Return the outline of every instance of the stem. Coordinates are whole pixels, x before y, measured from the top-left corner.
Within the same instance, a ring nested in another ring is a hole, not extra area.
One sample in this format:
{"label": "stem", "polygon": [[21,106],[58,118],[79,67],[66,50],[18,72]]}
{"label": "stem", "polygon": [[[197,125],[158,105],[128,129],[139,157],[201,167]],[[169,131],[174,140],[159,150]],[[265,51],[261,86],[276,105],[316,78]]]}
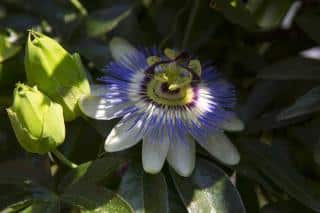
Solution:
{"label": "stem", "polygon": [[88,14],[87,10],[83,6],[79,0],[70,0],[71,4],[79,11],[81,15],[86,16]]}
{"label": "stem", "polygon": [[61,152],[56,149],[52,150],[52,153],[62,162],[67,166],[73,169],[78,167],[78,165],[72,162],[65,157]]}
{"label": "stem", "polygon": [[194,0],[194,4],[191,11],[188,22],[185,34],[182,45],[182,48],[185,49],[189,40],[191,31],[193,26],[196,15],[199,8],[199,4],[200,0]]}

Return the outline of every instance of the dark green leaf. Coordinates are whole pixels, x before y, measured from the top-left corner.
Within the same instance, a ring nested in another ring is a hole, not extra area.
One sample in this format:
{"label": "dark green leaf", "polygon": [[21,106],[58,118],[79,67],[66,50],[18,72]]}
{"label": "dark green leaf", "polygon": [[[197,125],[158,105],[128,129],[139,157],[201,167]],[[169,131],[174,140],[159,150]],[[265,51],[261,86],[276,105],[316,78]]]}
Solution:
{"label": "dark green leaf", "polygon": [[30,206],[22,211],[20,212],[25,213],[60,213],[60,203],[59,201],[45,202],[38,202],[36,201]]}
{"label": "dark green leaf", "polygon": [[315,41],[320,44],[320,28],[314,26],[318,26],[318,25],[320,21],[320,14],[317,12],[320,10],[312,10],[304,13],[297,17],[296,21],[298,25],[309,37]]}
{"label": "dark green leaf", "polygon": [[[0,211],[3,212],[9,212],[9,213],[13,212],[17,212],[31,205],[32,204],[32,200],[30,199],[22,199],[19,201],[9,205],[4,208],[0,208]],[[0,201],[3,202],[3,200]]]}
{"label": "dark green leaf", "polygon": [[109,175],[110,175],[110,173],[114,172],[118,169],[125,164],[126,160],[119,158],[103,157],[103,158],[92,161],[79,165],[79,167],[69,172],[64,178],[59,187],[60,187],[61,190],[68,185],[76,182],[79,181],[93,184],[98,182]]}
{"label": "dark green leaf", "polygon": [[281,23],[282,20],[287,13],[292,3],[292,0],[284,0],[280,1],[276,0],[261,0],[257,1],[249,1],[247,6],[252,13],[254,18],[255,18],[259,26],[264,29],[268,29],[278,27]]}
{"label": "dark green leaf", "polygon": [[251,121],[264,111],[269,105],[279,97],[279,95],[287,91],[288,91],[289,86],[291,82],[283,82],[271,80],[267,81],[258,81],[252,89],[246,100],[244,105],[241,107],[240,112],[240,116],[242,120],[246,123],[250,122]]}
{"label": "dark green leaf", "polygon": [[287,200],[289,201],[282,201],[265,205],[261,210],[260,213],[284,213],[288,212],[293,213],[302,213],[300,212],[307,213],[312,213],[313,211],[307,208],[292,200]]}
{"label": "dark green leaf", "polygon": [[42,175],[42,171],[34,167],[31,162],[29,162],[26,160],[11,160],[13,161],[9,161],[0,163],[0,184],[17,184],[19,185],[25,183],[29,184],[30,183],[41,184],[46,185],[46,177]]}
{"label": "dark green leaf", "polygon": [[168,186],[168,190],[169,206],[170,212],[174,213],[175,212],[183,213],[187,213],[187,210],[184,205],[178,193],[175,189],[174,185],[170,186],[172,187]]}
{"label": "dark green leaf", "polygon": [[246,126],[248,133],[253,133],[265,130],[266,131],[270,130],[275,129],[283,128],[293,124],[301,122],[306,120],[310,117],[306,116],[296,117],[284,120],[279,120],[278,115],[279,117],[279,111],[275,111],[270,113],[271,112],[266,113],[260,118],[256,119],[252,121],[247,125]]}
{"label": "dark green leaf", "polygon": [[111,54],[108,47],[107,43],[106,43],[102,41],[90,39],[83,39],[72,45],[72,49],[77,52],[78,52],[87,59],[93,62],[96,67],[100,69],[104,67],[111,59]]}
{"label": "dark green leaf", "polygon": [[319,80],[320,78],[320,61],[299,57],[293,57],[286,60],[278,62],[266,67],[259,72],[258,77],[259,78],[267,79],[282,80],[290,80],[294,79],[307,80]]}
{"label": "dark green leaf", "polygon": [[289,119],[295,117],[300,116],[318,111],[320,110],[320,87],[315,87],[308,92],[304,95],[296,100],[296,102],[291,106],[283,111],[279,114],[278,119],[281,120]]}
{"label": "dark green leaf", "polygon": [[230,181],[227,175],[220,169],[213,164],[205,160],[197,158],[197,164],[195,170],[193,174],[190,178],[184,178],[177,175],[174,171],[170,170],[171,175],[174,181],[176,187],[185,205],[190,213],[195,212],[200,212],[207,213],[211,212],[228,213],[244,213],[246,212],[238,192],[234,185]]}
{"label": "dark green leaf", "polygon": [[143,171],[142,167],[134,164],[131,164],[122,179],[119,190],[119,194],[123,196],[132,206],[136,213],[162,213],[169,212],[168,207],[168,198],[167,185],[163,175],[160,173],[156,175],[151,175],[147,174]]}
{"label": "dark green leaf", "polygon": [[244,5],[242,1],[232,0],[213,0],[212,3],[212,8],[217,11],[221,12],[225,17],[227,19],[231,22],[235,24],[237,24],[245,28],[254,30],[257,26],[256,22],[255,22],[254,18],[250,12]]}
{"label": "dark green leaf", "polygon": [[85,212],[114,212],[129,213],[133,213],[133,211],[129,204],[122,198],[117,194],[108,190],[103,187],[97,186],[93,184],[76,183],[70,186],[61,197],[62,201],[63,201],[72,205],[80,207]]}
{"label": "dark green leaf", "polygon": [[305,178],[300,174],[296,170],[293,165],[289,154],[288,145],[284,140],[274,139],[271,147],[256,140],[250,139],[246,139],[239,141],[239,147],[243,158],[245,158],[261,172],[269,178],[280,188],[286,192],[292,197],[296,199],[305,205],[315,210],[316,211],[320,211],[320,200],[319,202],[320,194],[318,191],[318,186]]}
{"label": "dark green leaf", "polygon": [[27,0],[29,1],[21,0],[3,0],[3,2],[9,4],[10,6],[18,8],[18,9],[23,11],[28,14],[33,14],[38,17],[49,22],[50,29],[52,27],[57,31],[63,34],[67,34],[71,33],[68,31],[73,30],[66,22],[67,16],[73,13],[69,10],[65,10],[67,9],[62,7],[61,6],[57,1],[47,0]]}
{"label": "dark green leaf", "polygon": [[243,201],[246,211],[250,213],[251,212],[258,212],[259,210],[259,206],[258,199],[256,191],[256,183],[253,181],[242,176],[237,173],[236,180],[237,187]]}
{"label": "dark green leaf", "polygon": [[96,36],[102,35],[112,30],[124,19],[130,15],[131,11],[131,7],[127,5],[116,5],[112,7],[107,9],[100,10],[90,14],[87,18],[86,21],[86,31],[88,35],[93,37]]}

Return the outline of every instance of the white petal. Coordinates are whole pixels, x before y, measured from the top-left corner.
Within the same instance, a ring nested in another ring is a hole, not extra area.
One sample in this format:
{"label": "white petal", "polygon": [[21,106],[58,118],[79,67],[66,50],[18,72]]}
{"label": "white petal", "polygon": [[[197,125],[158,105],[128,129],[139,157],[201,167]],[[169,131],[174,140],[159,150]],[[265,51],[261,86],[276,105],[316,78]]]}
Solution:
{"label": "white petal", "polygon": [[124,104],[120,104],[112,103],[106,98],[102,96],[94,96],[88,95],[90,96],[85,96],[80,99],[79,102],[79,107],[82,112],[87,116],[94,119],[101,120],[108,120],[121,116],[121,112],[126,108],[132,105],[130,102]]}
{"label": "white petal", "polygon": [[90,87],[91,91],[91,95],[94,96],[99,96],[107,94],[109,91],[106,86],[97,84],[91,84]]}
{"label": "white petal", "polygon": [[129,120],[123,120],[124,118],[114,127],[108,136],[105,141],[105,145],[104,147],[107,152],[111,152],[120,151],[128,148],[138,143],[142,138],[141,134],[139,134],[141,127],[142,126],[137,125],[133,125],[137,122],[135,122],[135,117]]}
{"label": "white petal", "polygon": [[164,137],[164,139],[160,141],[161,140],[148,136],[147,136],[143,138],[142,157],[142,161],[144,170],[149,173],[154,174],[159,172],[162,168],[167,155],[170,143],[170,142],[167,137]]}
{"label": "white petal", "polygon": [[240,160],[240,156],[238,151],[236,148],[224,133],[214,133],[208,137],[206,142],[199,142],[200,145],[204,148],[212,155],[220,161],[228,165],[233,165],[237,164]]}
{"label": "white petal", "polygon": [[311,59],[320,60],[320,46],[317,46],[313,47],[309,49],[303,50],[305,51],[300,52],[300,56],[302,56],[302,57]]}
{"label": "white petal", "polygon": [[111,40],[109,45],[112,57],[117,61],[121,61],[119,60],[124,59],[125,56],[131,55],[137,52],[137,49],[132,46],[128,41],[124,39],[119,37],[116,37]]}
{"label": "white petal", "polygon": [[180,175],[186,177],[190,176],[195,166],[195,155],[196,157],[195,148],[195,144],[193,138],[190,137],[192,136],[187,136],[182,140],[184,141],[174,141],[176,142],[170,144],[169,151],[168,150],[167,160],[170,166]]}
{"label": "white petal", "polygon": [[242,131],[244,128],[244,123],[237,117],[238,116],[234,114],[230,116],[221,123],[220,127],[225,130],[230,131]]}

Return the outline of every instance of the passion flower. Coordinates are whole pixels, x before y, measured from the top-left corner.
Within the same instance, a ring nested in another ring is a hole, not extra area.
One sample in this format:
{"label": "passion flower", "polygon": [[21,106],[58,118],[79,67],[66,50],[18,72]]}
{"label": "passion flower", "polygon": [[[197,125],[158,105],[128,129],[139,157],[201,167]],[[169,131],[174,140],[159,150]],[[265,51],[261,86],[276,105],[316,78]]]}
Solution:
{"label": "passion flower", "polygon": [[243,124],[232,111],[236,101],[234,87],[223,79],[212,65],[201,63],[197,58],[193,57],[186,52],[166,49],[162,52],[155,48],[138,50],[122,39],[116,38],[110,42],[111,52],[115,60],[106,67],[106,76],[99,78],[104,84],[94,90],[91,95],[83,98],[80,102],[80,109],[88,116],[95,119],[106,120],[122,117],[120,121],[113,129],[105,140],[105,151],[110,152],[119,151],[130,147],[136,144],[142,139],[142,161],[145,172],[158,173],[166,160],[181,176],[189,176],[193,171],[195,164],[195,141],[220,161],[229,165],[237,164],[240,159],[238,151],[222,130],[243,130]]}

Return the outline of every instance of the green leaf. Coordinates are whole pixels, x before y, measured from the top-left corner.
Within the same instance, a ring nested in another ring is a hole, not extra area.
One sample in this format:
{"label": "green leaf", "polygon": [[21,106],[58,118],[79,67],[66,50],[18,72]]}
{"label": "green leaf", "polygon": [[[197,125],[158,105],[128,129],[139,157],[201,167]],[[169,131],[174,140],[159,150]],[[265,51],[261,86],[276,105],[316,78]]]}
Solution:
{"label": "green leaf", "polygon": [[282,19],[284,18],[288,11],[292,3],[292,0],[284,0],[280,1],[276,0],[256,0],[254,1],[249,1],[247,6],[252,13],[256,21],[261,28],[268,29],[278,27],[281,23]]}
{"label": "green leaf", "polygon": [[253,29],[257,28],[257,25],[254,19],[254,18],[250,12],[244,5],[242,1],[234,0],[214,0],[212,6],[213,9],[217,11],[222,13],[226,19],[227,19],[232,23],[237,24],[247,29],[253,30]]}
{"label": "green leaf", "polygon": [[[44,20],[44,19],[49,23],[50,27],[54,28],[56,31],[62,34],[69,34],[71,29],[72,30],[74,29],[68,25],[66,20],[68,15],[72,15],[72,11],[65,9],[67,8],[62,8],[60,4],[58,2],[49,0],[32,0],[27,2],[27,3],[23,0],[3,0],[4,3],[9,5],[12,7],[22,11],[28,14],[31,14]],[[30,25],[28,29],[30,29]],[[43,21],[42,24],[44,23]]]}
{"label": "green leaf", "polygon": [[174,171],[170,170],[170,172],[180,196],[189,212],[199,212],[208,213],[212,212],[227,213],[245,213],[245,209],[242,202],[239,194],[236,188],[230,181],[227,175],[220,169],[213,164],[208,161],[197,158],[197,164],[195,170],[193,174],[190,178],[184,178],[177,175]]}
{"label": "green leaf", "polygon": [[277,139],[273,139],[272,145],[263,144],[256,140],[247,138],[240,141],[238,147],[243,158],[260,171],[263,174],[272,180],[272,182],[287,193],[292,197],[299,201],[303,204],[316,211],[320,211],[320,197],[319,188],[316,184],[309,180],[305,178],[300,174],[296,170],[290,157],[288,145],[286,141]]}
{"label": "green leaf", "polygon": [[283,120],[312,113],[320,110],[320,86],[319,86],[312,89],[304,95],[298,98],[294,104],[280,113],[278,117],[279,120]]}
{"label": "green leaf", "polygon": [[296,21],[298,25],[309,37],[315,41],[320,44],[320,29],[319,27],[315,27],[319,25],[320,19],[319,9],[315,9],[313,10],[305,11],[303,14],[299,15],[296,19]]}
{"label": "green leaf", "polygon": [[241,107],[240,112],[240,116],[241,118],[246,124],[249,123],[255,118],[259,115],[272,103],[276,100],[278,100],[280,95],[278,94],[282,94],[287,91],[291,83],[291,82],[288,81],[284,82],[272,80],[268,80],[264,81],[258,81],[249,93],[248,97],[246,99],[246,103]]}
{"label": "green leaf", "polygon": [[156,175],[150,175],[145,173],[140,165],[131,164],[126,172],[123,177],[119,189],[119,194],[123,196],[132,206],[136,213],[162,213],[169,212],[168,207],[168,198],[167,185],[164,176],[160,173]]}
{"label": "green leaf", "polygon": [[60,203],[59,201],[45,202],[40,202],[36,201],[30,206],[22,211],[20,212],[23,213],[60,213]]}
{"label": "green leaf", "polygon": [[17,184],[19,185],[25,183],[29,184],[30,183],[46,185],[46,181],[47,181],[41,170],[38,169],[33,166],[32,163],[27,160],[11,160],[13,161],[8,161],[0,163],[0,184]]}
{"label": "green leaf", "polygon": [[261,213],[282,213],[286,212],[295,213],[302,213],[300,212],[308,213],[312,213],[313,211],[292,200],[287,200],[289,201],[280,201],[273,203],[268,204],[264,206],[263,207],[260,212]]}
{"label": "green leaf", "polygon": [[72,45],[72,49],[76,52],[78,52],[86,58],[94,63],[94,65],[100,68],[106,65],[107,62],[111,60],[111,54],[108,47],[107,43],[99,40],[89,39],[82,39],[76,43]]}
{"label": "green leaf", "polygon": [[113,172],[114,172],[126,163],[126,161],[122,158],[118,158],[104,157],[93,161],[87,162],[78,166],[77,168],[72,170],[64,177],[59,186],[61,190],[68,185],[77,182],[82,182],[94,184],[102,180]]}
{"label": "green leaf", "polygon": [[122,198],[117,194],[111,191],[106,189],[103,187],[97,186],[93,184],[85,184],[80,182],[70,186],[61,197],[62,201],[72,205],[80,207],[82,210],[82,212],[114,212],[129,213],[133,213],[133,211],[129,204]]}
{"label": "green leaf", "polygon": [[50,180],[45,172],[38,164],[36,168],[32,163],[27,160],[17,160],[13,161],[8,161],[0,164],[0,184],[12,184],[24,189],[30,193],[33,199],[45,202],[49,202],[57,200],[57,195],[51,189],[51,178]]}
{"label": "green leaf", "polygon": [[131,6],[127,5],[115,5],[113,7],[97,11],[90,14],[87,18],[85,23],[86,25],[86,31],[88,35],[88,36],[93,37],[99,36],[104,34],[112,30],[117,27],[119,23],[130,15],[131,11]]}
{"label": "green leaf", "polygon": [[23,199],[19,201],[9,205],[4,208],[0,208],[0,212],[17,212],[31,205],[32,204],[32,200],[30,199]]}
{"label": "green leaf", "polygon": [[290,80],[294,79],[305,80],[313,80],[320,79],[320,61],[299,57],[293,57],[282,61],[278,62],[264,68],[260,71],[257,77],[260,78],[266,79],[281,80]]}

